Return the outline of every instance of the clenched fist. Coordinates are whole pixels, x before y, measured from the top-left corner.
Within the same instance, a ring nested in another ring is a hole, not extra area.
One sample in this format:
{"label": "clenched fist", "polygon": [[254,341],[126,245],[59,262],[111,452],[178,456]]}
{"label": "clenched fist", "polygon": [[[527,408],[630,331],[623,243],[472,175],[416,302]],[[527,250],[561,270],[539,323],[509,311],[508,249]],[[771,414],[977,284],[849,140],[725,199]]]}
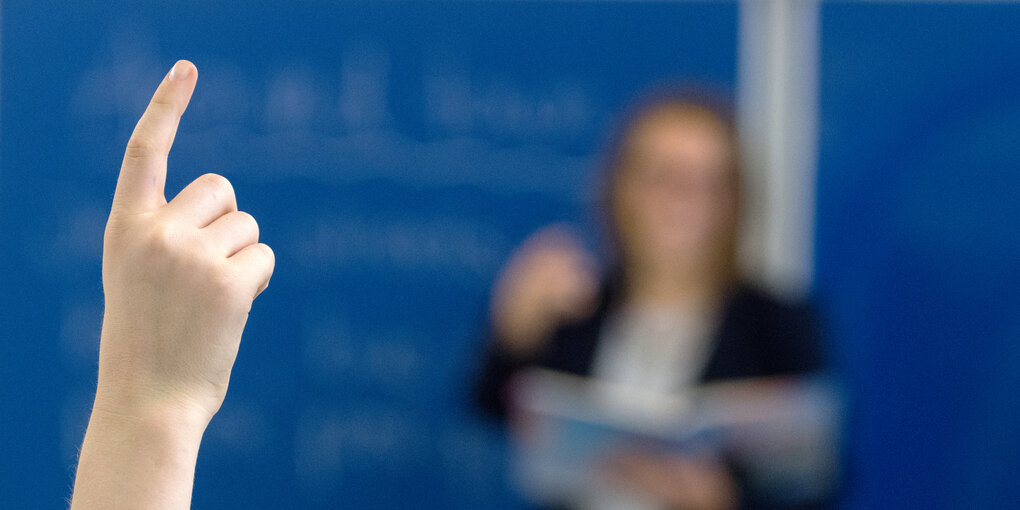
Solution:
{"label": "clenched fist", "polygon": [[259,227],[251,215],[238,211],[232,186],[224,177],[208,174],[198,178],[167,203],[164,194],[168,156],[180,119],[190,99],[197,80],[197,69],[188,61],[178,61],[159,86],[128,142],[105,234],[103,264],[105,303],[96,398],[78,469],[73,505],[78,508],[188,508],[196,453],[205,427],[222,403],[248,314],[255,297],[266,288],[274,267],[274,253],[259,241]]}

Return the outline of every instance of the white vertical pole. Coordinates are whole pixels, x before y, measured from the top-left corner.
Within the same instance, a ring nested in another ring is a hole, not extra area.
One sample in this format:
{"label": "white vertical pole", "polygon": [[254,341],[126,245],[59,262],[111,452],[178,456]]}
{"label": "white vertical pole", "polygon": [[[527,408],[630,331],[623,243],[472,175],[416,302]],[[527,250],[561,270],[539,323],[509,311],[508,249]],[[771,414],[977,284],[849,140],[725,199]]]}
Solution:
{"label": "white vertical pole", "polygon": [[817,157],[819,0],[741,0],[739,19],[738,82],[738,121],[743,139],[749,205],[741,251],[741,261],[751,277],[782,295],[799,297],[808,291],[812,283],[815,179]]}

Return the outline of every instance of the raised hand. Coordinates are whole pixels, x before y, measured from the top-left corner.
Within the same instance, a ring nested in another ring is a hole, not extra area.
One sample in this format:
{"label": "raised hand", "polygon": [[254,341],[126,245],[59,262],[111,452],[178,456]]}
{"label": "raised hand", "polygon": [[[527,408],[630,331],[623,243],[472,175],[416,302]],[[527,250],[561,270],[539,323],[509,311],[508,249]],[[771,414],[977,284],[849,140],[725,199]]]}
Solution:
{"label": "raised hand", "polygon": [[197,82],[197,69],[188,61],[178,61],[159,86],[128,142],[104,239],[103,281],[106,304],[101,340],[97,394],[78,469],[72,508],[188,508],[197,449],[205,428],[222,403],[245,323],[254,298],[266,287],[274,267],[273,251],[258,242],[259,226],[249,214],[238,211],[232,186],[225,178],[211,173],[196,179],[168,203],[164,195],[168,155],[180,120]]}
{"label": "raised hand", "polygon": [[580,244],[567,229],[561,226],[550,226],[536,232],[518,248],[503,271],[495,287],[492,300],[492,321],[503,348],[512,353],[525,355],[540,349],[555,328],[590,314],[593,310],[598,289],[598,277],[593,259],[581,249]]}
{"label": "raised hand", "polygon": [[135,398],[172,398],[212,417],[222,402],[252,300],[266,287],[274,267],[273,252],[259,241],[259,226],[249,214],[238,211],[232,186],[225,178],[214,174],[205,174],[187,186],[168,204],[164,196],[168,154],[180,119],[190,99],[198,74],[191,62],[180,61],[174,66],[154,95],[128,142],[104,240],[103,277],[106,304],[99,372],[99,395]]}

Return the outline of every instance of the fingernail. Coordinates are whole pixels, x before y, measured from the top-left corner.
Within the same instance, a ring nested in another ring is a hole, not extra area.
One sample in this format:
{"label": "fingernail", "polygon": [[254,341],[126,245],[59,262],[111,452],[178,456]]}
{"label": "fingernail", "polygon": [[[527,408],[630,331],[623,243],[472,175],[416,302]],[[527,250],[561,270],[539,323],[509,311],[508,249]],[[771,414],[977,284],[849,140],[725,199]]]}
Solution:
{"label": "fingernail", "polygon": [[185,78],[190,70],[191,69],[182,62],[184,61],[178,61],[172,68],[168,74],[167,81],[173,81]]}

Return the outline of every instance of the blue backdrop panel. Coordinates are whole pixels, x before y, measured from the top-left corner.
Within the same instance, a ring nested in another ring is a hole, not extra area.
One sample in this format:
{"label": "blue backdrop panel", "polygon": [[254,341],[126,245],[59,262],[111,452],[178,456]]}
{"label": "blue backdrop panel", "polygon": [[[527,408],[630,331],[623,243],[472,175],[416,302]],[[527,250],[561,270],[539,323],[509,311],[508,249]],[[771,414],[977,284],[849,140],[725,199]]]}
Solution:
{"label": "blue backdrop panel", "polygon": [[198,465],[194,508],[334,508],[343,502],[352,508],[492,508],[516,504],[505,484],[504,446],[495,430],[474,418],[464,401],[478,354],[487,293],[496,271],[514,245],[535,227],[554,220],[577,221],[590,237],[589,193],[605,128],[628,97],[648,85],[677,75],[731,87],[735,77],[736,9],[734,3],[398,2],[110,2],[98,4],[3,1],[0,191],[2,410],[0,444],[0,508],[57,508],[69,494],[75,457],[90,406],[102,309],[100,270],[102,232],[125,141],[155,86],[177,58],[190,58],[199,66],[199,84],[171,155],[168,196],[205,171],[222,173],[234,182],[240,206],[260,220],[263,239],[278,253],[272,287],[255,303],[226,403],[208,430]]}
{"label": "blue backdrop panel", "polygon": [[818,187],[817,285],[828,306],[853,394],[850,437],[850,500],[852,508],[1015,508],[1020,498],[1020,436],[1015,432],[1020,418],[1020,271],[1016,270],[1020,254],[1020,143],[1020,5],[937,5],[827,4],[823,9],[821,152]]}

